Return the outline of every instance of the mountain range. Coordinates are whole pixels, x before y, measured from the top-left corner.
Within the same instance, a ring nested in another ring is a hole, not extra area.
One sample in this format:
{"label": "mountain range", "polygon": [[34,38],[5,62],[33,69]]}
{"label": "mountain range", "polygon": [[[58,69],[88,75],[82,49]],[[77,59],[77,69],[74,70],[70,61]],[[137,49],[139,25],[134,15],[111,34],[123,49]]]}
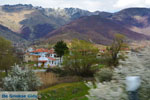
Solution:
{"label": "mountain range", "polygon": [[49,8],[35,7],[29,4],[29,5],[18,4],[16,5],[8,5],[0,6],[0,36],[2,36],[14,42],[22,41],[20,42],[37,40],[41,39],[47,42],[54,43],[57,41],[62,40],[70,40],[74,38],[76,38],[89,41],[94,43],[103,44],[108,44],[112,42],[114,34],[119,33],[124,35],[129,38],[127,39],[134,40],[145,40],[150,39],[150,32],[149,34],[150,26],[150,9],[148,8],[132,8],[124,9],[118,12],[113,13],[96,11],[97,12],[92,12],[76,8],[71,8],[57,9]]}

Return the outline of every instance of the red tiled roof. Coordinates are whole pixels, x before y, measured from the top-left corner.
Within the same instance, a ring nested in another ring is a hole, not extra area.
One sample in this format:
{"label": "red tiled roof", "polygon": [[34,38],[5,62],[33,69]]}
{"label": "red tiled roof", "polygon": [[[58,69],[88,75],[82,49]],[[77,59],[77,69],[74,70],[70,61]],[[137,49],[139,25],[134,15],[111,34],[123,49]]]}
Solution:
{"label": "red tiled roof", "polygon": [[35,49],[37,50],[31,51],[35,53],[36,52],[43,52],[54,53],[54,50],[50,50],[42,48],[38,49]]}
{"label": "red tiled roof", "polygon": [[123,49],[120,49],[126,51],[131,49],[128,48],[121,48]]}
{"label": "red tiled roof", "polygon": [[48,53],[53,54],[54,54],[54,49],[52,49],[48,51]]}
{"label": "red tiled roof", "polygon": [[45,60],[41,60],[38,62],[48,62]]}
{"label": "red tiled roof", "polygon": [[51,57],[46,57],[49,59],[53,61],[56,61],[56,59]]}
{"label": "red tiled roof", "polygon": [[99,49],[99,51],[106,51],[106,48],[102,49]]}
{"label": "red tiled roof", "polygon": [[26,53],[26,55],[31,55],[28,53]]}

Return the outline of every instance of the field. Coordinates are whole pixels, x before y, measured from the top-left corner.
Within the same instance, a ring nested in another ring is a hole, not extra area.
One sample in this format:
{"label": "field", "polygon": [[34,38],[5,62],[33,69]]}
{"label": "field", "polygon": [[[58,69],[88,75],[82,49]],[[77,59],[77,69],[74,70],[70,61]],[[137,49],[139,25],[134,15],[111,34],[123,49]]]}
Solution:
{"label": "field", "polygon": [[55,74],[51,73],[47,73],[39,72],[37,74],[40,79],[41,79],[42,83],[42,87],[40,88],[46,88],[50,86],[55,85],[58,83],[58,78]]}
{"label": "field", "polygon": [[49,88],[39,91],[40,96],[39,100],[88,100],[86,96],[85,98],[86,93],[87,95],[88,93],[89,88],[83,83],[85,82],[76,82],[74,83],[63,83]]}

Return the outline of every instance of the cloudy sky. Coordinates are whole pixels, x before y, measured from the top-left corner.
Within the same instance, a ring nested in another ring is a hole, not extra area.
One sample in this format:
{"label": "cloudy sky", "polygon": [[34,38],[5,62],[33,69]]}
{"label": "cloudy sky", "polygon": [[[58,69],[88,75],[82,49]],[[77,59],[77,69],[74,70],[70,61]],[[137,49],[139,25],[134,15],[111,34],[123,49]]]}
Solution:
{"label": "cloudy sky", "polygon": [[31,4],[35,6],[41,6],[45,8],[59,8],[72,7],[79,8],[91,11],[97,11],[95,10],[104,11],[115,12],[120,10],[121,9],[122,9],[130,7],[148,7],[149,9],[150,5],[150,0],[0,0],[0,5],[9,4],[19,4],[17,3],[24,4]]}

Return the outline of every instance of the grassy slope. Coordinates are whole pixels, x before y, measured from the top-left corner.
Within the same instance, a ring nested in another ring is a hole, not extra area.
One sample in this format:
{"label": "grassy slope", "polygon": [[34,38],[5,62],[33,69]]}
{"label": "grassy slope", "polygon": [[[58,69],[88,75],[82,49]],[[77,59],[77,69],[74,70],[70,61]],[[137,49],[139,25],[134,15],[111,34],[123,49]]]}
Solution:
{"label": "grassy slope", "polygon": [[89,100],[85,97],[86,93],[87,95],[88,93],[89,88],[82,82],[78,82],[74,83],[65,83],[54,86],[40,91],[39,93],[41,94],[41,99],[38,100]]}

